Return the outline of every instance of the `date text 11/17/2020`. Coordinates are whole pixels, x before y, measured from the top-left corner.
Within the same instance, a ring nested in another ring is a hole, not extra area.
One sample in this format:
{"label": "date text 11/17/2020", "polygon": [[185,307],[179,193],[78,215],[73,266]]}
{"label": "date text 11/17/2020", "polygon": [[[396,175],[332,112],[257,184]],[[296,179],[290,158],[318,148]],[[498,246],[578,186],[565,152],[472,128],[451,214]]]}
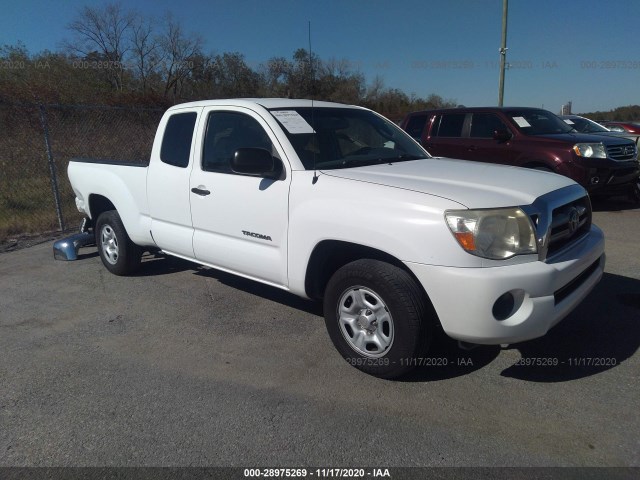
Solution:
{"label": "date text 11/17/2020", "polygon": [[[611,367],[617,365],[617,359],[612,357],[571,357],[564,359],[557,357],[522,357],[515,362],[514,366],[537,367],[556,367],[560,366],[579,367]],[[443,357],[414,357],[412,358],[401,358],[397,362],[404,366],[421,367],[473,367],[474,363],[472,357],[457,357],[453,358]],[[346,360],[355,366],[378,365],[388,365],[390,360],[386,358],[374,359],[351,358]]]}

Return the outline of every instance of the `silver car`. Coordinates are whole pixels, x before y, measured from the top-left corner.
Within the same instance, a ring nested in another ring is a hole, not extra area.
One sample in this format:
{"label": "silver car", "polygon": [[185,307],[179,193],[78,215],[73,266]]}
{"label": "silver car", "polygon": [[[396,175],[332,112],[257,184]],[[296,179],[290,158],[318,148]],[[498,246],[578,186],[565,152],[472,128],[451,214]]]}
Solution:
{"label": "silver car", "polygon": [[576,115],[559,115],[563,120],[577,131],[581,133],[593,134],[619,137],[631,139],[635,142],[637,146],[640,146],[639,139],[640,139],[640,135],[627,132],[621,129],[620,130],[622,131],[610,129],[590,119]]}

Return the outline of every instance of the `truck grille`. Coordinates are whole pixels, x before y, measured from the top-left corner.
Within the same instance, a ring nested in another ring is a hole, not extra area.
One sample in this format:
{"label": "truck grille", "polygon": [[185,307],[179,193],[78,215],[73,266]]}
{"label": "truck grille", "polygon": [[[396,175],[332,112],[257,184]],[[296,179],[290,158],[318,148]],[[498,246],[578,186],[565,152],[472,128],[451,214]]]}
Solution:
{"label": "truck grille", "polygon": [[619,161],[625,161],[635,159],[637,153],[635,144],[631,143],[624,145],[611,145],[606,147],[608,157],[614,160]]}
{"label": "truck grille", "polygon": [[587,196],[578,199],[554,209],[552,212],[552,217],[549,235],[547,256],[550,256],[584,235],[590,230],[592,213],[590,201]]}

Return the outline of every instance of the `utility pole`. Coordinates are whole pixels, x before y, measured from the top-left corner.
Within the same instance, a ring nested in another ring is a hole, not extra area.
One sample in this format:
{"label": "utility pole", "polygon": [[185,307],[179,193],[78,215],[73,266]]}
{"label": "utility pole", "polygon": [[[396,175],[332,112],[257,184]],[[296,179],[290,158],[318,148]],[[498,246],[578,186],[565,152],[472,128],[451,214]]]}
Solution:
{"label": "utility pole", "polygon": [[500,72],[499,83],[498,106],[503,106],[504,86],[507,46],[506,48],[507,38],[507,24],[508,4],[508,0],[503,0],[502,29],[501,46],[499,50],[500,56]]}

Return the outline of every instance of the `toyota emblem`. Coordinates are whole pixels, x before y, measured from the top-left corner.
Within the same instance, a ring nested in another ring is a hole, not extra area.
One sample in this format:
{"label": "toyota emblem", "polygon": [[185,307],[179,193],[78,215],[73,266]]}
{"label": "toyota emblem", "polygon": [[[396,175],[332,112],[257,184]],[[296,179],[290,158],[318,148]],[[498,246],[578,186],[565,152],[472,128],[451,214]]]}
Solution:
{"label": "toyota emblem", "polygon": [[578,211],[574,208],[572,208],[569,213],[568,229],[570,235],[573,235],[578,228],[579,226],[580,220]]}

